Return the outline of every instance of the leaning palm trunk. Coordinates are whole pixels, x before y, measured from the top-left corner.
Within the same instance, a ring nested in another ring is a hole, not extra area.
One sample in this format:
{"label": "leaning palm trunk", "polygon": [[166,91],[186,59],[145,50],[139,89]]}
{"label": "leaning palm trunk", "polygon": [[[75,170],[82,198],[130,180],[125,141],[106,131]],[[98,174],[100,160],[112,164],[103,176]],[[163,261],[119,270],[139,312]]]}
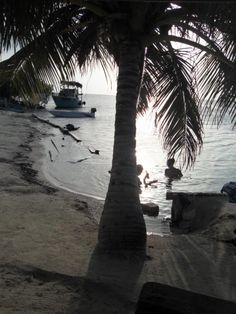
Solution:
{"label": "leaning palm trunk", "polygon": [[110,182],[100,223],[99,236],[99,246],[110,251],[114,249],[127,250],[140,250],[144,251],[146,240],[146,229],[139,198],[139,191],[136,166],[136,109],[138,96],[138,92],[141,72],[140,61],[143,51],[138,44],[135,40],[123,42],[120,47],[119,69],[116,102],[115,137],[114,136],[113,158]]}

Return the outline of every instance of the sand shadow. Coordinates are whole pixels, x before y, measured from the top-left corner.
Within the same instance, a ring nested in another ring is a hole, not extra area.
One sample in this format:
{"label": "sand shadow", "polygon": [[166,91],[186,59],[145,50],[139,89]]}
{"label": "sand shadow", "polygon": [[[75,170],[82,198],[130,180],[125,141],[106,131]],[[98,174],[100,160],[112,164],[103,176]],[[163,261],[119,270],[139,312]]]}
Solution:
{"label": "sand shadow", "polygon": [[96,247],[91,258],[88,270],[83,285],[77,310],[77,313],[83,313],[96,314],[100,313],[105,314],[110,314],[117,313],[121,314],[134,313],[134,311],[140,290],[140,288],[137,284],[144,265],[144,257],[136,256],[132,253],[122,253],[115,255],[103,253]]}

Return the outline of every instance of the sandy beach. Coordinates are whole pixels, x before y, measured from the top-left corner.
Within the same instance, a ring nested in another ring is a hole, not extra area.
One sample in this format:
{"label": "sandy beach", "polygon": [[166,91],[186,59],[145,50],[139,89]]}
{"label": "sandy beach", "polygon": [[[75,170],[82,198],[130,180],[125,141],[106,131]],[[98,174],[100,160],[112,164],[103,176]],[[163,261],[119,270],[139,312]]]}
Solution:
{"label": "sandy beach", "polygon": [[1,128],[0,155],[0,218],[0,314],[69,313],[110,313],[134,313],[137,300],[143,284],[148,281],[154,281],[236,302],[236,251],[234,243],[236,228],[236,212],[235,205],[221,207],[220,213],[208,228],[190,235],[149,236],[147,246],[147,258],[144,262],[133,256],[122,256],[117,258],[98,255],[96,249],[98,225],[95,218],[102,209],[102,203],[97,200],[63,190],[53,186],[45,180],[41,171],[42,159],[46,153],[39,141],[50,132],[50,126],[45,126],[41,132],[37,127],[37,122],[28,114],[20,114],[1,112],[0,117]]}

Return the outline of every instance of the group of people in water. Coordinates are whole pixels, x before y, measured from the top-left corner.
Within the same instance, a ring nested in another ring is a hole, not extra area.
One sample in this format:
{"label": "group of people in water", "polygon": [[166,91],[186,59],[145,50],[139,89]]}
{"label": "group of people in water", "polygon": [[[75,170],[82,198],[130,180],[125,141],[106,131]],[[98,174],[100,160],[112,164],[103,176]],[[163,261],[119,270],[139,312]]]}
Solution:
{"label": "group of people in water", "polygon": [[[180,169],[174,167],[175,159],[173,158],[171,158],[167,160],[167,167],[169,167],[165,169],[165,175],[168,179],[168,182],[166,183],[167,187],[171,187],[171,183],[173,180],[180,179],[183,175]],[[140,189],[140,194],[141,192],[141,187],[143,183],[145,187],[146,189],[148,186],[152,186],[152,184],[158,183],[158,180],[157,179],[153,180],[150,180],[149,174],[146,170],[145,173],[145,174],[143,178],[143,182],[140,180],[139,176],[143,173],[144,169],[142,165],[138,163],[137,167],[137,171],[138,185]],[[111,169],[107,172],[111,173]]]}
{"label": "group of people in water", "polygon": [[[171,158],[167,160],[167,167],[169,167],[165,169],[165,175],[169,180],[168,185],[173,180],[180,179],[183,175],[180,169],[174,167],[175,159],[173,158]],[[143,183],[145,187],[145,188],[152,185],[153,184],[158,182],[158,180],[150,180],[149,174],[146,170],[146,173],[143,179]],[[142,174],[143,170],[144,170],[142,165],[140,164],[137,165],[137,170],[138,182],[139,188],[142,184],[142,183],[139,177]]]}

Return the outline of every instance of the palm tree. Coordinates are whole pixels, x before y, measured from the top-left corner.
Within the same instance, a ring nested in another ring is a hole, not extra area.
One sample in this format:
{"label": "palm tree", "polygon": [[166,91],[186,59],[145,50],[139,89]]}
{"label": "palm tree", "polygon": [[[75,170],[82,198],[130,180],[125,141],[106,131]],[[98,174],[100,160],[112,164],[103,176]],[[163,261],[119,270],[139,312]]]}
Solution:
{"label": "palm tree", "polygon": [[[25,99],[24,105],[26,106],[30,106],[34,107],[34,106],[39,104],[44,99],[46,99],[51,95],[52,91],[52,86],[46,84],[42,81],[37,81],[36,84],[45,93],[41,94],[37,94],[33,93],[28,95],[27,99]],[[11,85],[12,83],[13,82],[7,80],[3,83],[5,84],[0,85],[0,97],[5,98],[6,98],[9,103],[12,97],[20,97],[21,95],[21,90],[18,91],[16,87]]]}
{"label": "palm tree", "polygon": [[140,204],[137,179],[135,150],[136,122],[137,113],[144,114],[151,99],[156,117],[155,121],[163,141],[163,146],[168,152],[169,157],[174,156],[180,157],[186,167],[193,165],[202,145],[202,118],[200,114],[201,100],[208,98],[210,105],[202,112],[204,117],[216,113],[219,124],[227,112],[231,115],[232,122],[235,123],[236,72],[235,67],[236,28],[234,19],[235,3],[231,2],[153,1],[103,1],[81,0],[61,1],[57,0],[17,1],[2,0],[0,17],[0,44],[5,50],[14,47],[20,48],[9,60],[2,62],[0,70],[20,88],[23,95],[38,87],[34,85],[37,79],[43,80],[51,84],[63,78],[68,79],[74,76],[77,66],[82,72],[99,62],[107,73],[116,64],[118,68],[115,129],[111,176],[99,230],[99,246],[106,250],[141,250],[145,248],[146,230]]}

